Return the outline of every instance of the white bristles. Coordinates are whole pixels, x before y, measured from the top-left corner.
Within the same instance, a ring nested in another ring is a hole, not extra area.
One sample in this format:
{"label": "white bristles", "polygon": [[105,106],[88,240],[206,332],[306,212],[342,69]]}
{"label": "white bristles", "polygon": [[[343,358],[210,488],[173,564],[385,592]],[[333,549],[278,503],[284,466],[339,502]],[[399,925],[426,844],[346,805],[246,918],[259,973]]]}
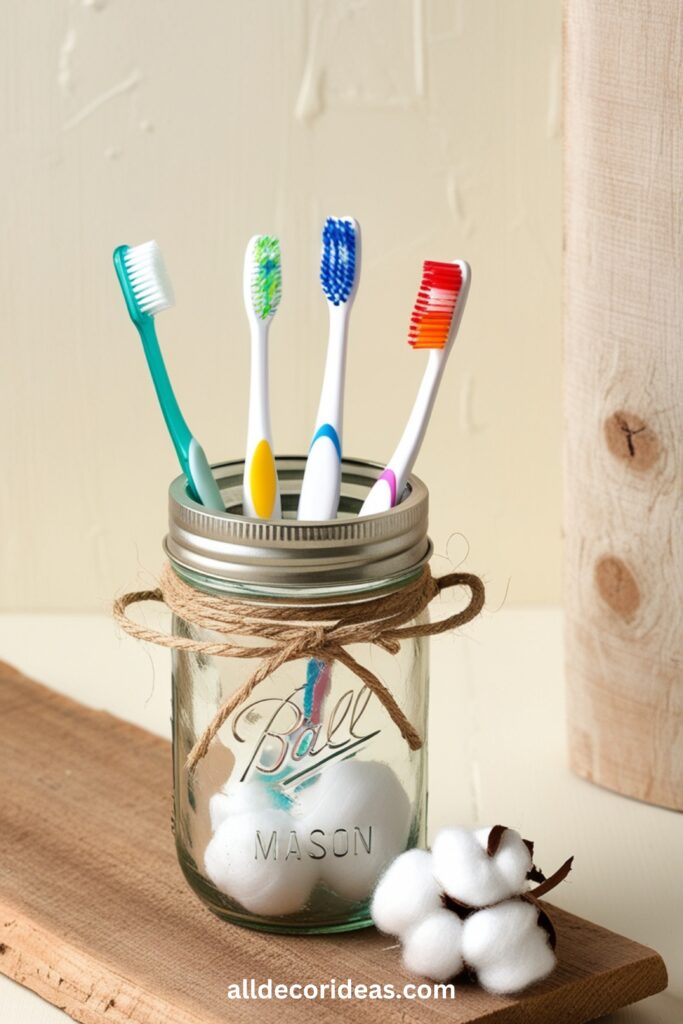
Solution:
{"label": "white bristles", "polygon": [[156,241],[152,240],[130,248],[125,252],[124,261],[130,284],[138,307],[141,313],[154,316],[174,305],[174,296],[171,282],[164,263],[160,248]]}

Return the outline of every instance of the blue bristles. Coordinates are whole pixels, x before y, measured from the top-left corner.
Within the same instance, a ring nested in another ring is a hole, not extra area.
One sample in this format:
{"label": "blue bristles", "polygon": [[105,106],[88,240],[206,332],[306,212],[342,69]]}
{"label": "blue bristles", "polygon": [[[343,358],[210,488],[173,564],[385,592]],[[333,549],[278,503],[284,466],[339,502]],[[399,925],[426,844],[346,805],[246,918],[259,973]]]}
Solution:
{"label": "blue bristles", "polygon": [[347,301],[353,289],[356,270],[356,234],[354,225],[350,220],[338,218],[328,218],[324,226],[322,238],[323,243],[320,273],[320,279],[325,295],[335,306]]}

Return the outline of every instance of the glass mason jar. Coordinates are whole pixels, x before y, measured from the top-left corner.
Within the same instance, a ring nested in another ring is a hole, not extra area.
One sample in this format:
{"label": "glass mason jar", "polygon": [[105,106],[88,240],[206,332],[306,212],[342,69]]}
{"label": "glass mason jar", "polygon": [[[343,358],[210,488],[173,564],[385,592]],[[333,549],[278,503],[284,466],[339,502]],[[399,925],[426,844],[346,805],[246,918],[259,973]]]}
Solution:
{"label": "glass mason jar", "polygon": [[[186,756],[225,700],[244,684],[258,663],[253,659],[219,657],[173,650],[173,729],[175,836],[180,865],[192,889],[212,911],[225,920],[263,930],[311,933],[357,929],[370,924],[369,903],[376,880],[387,863],[405,849],[425,843],[426,747],[413,752],[377,697],[345,665],[312,659],[287,662],[259,684],[226,721],[193,772],[186,769]],[[384,514],[358,518],[358,512],[381,467],[360,461],[344,460],[338,520],[321,523],[299,523],[295,517],[305,458],[287,457],[277,459],[284,519],[267,522],[243,518],[241,506],[243,463],[236,460],[213,468],[227,507],[226,515],[209,511],[189,498],[181,476],[170,487],[170,525],[165,547],[173,568],[187,584],[213,595],[228,595],[246,600],[307,607],[367,600],[403,587],[420,573],[432,553],[427,531],[428,493],[420,479],[411,476],[405,501]],[[369,643],[350,645],[349,652],[381,679],[422,738],[426,733],[428,684],[428,641],[419,637],[402,641],[398,655]],[[174,616],[173,629],[177,635],[211,641],[226,638]]]}

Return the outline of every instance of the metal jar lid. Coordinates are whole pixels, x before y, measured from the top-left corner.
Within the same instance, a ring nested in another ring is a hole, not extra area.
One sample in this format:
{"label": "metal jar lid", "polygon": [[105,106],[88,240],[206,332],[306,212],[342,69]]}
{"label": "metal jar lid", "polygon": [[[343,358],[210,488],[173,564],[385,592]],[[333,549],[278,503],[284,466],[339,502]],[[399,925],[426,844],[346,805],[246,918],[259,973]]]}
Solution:
{"label": "metal jar lid", "polygon": [[383,467],[362,460],[343,459],[339,517],[334,521],[316,522],[297,521],[295,516],[306,459],[298,456],[283,456],[276,459],[284,519],[264,522],[242,516],[242,484],[244,464],[241,459],[212,466],[226,506],[225,514],[209,510],[189,498],[184,475],[176,478],[169,488],[169,530],[164,547],[173,565],[186,579],[199,585],[258,593],[278,594],[296,590],[319,594],[387,586],[417,571],[431,556],[431,545],[428,535],[428,490],[418,477],[410,476],[403,501],[389,511],[371,516],[357,516],[363,501]]}

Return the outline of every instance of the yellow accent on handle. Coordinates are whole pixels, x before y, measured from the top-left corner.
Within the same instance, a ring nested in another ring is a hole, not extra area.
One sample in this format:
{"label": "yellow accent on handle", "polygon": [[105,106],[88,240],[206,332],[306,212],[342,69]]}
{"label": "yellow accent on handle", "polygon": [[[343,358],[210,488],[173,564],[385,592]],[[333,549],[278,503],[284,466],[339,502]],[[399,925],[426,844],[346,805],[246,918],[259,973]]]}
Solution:
{"label": "yellow accent on handle", "polygon": [[259,518],[267,519],[271,517],[275,503],[277,482],[274,458],[270,446],[264,438],[258,444],[254,450],[249,472],[249,482],[254,510]]}

